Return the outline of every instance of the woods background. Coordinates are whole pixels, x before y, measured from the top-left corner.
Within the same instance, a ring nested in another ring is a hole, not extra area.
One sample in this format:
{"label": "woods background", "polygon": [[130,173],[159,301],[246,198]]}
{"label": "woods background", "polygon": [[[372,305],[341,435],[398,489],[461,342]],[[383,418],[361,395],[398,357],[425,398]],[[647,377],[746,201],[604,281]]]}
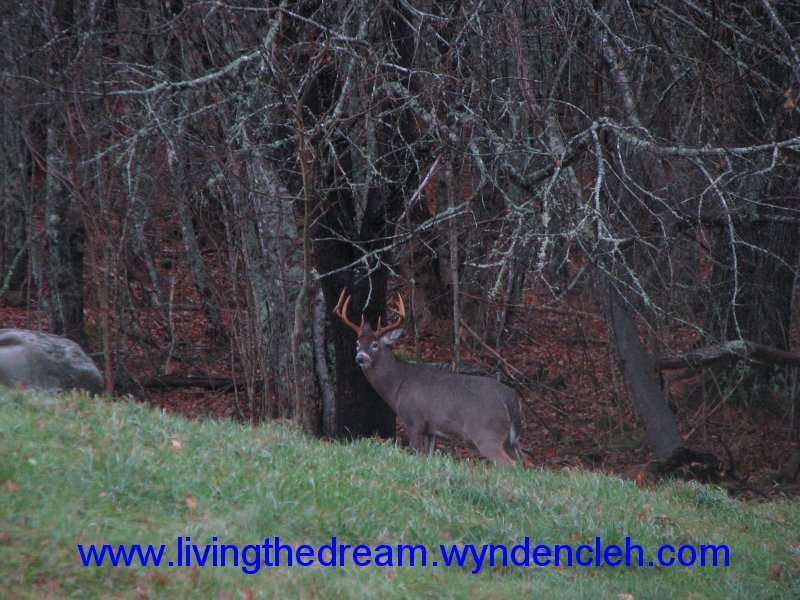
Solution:
{"label": "woods background", "polygon": [[525,397],[526,441],[540,463],[561,443],[578,452],[580,464],[604,465],[619,438],[631,459],[652,457],[667,470],[687,461],[738,472],[790,484],[800,467],[796,324],[799,208],[800,5],[790,0],[634,2],[592,0],[237,2],[130,0],[39,0],[2,5],[0,164],[0,326],[23,326],[66,335],[93,351],[112,391],[151,399],[157,388],[201,387],[242,419],[293,418],[309,433],[340,437],[395,434],[395,417],[373,392],[353,360],[354,334],[329,317],[343,286],[354,292],[352,318],[384,315],[388,297],[400,290],[409,309],[408,350],[460,364],[479,358],[503,370]]}

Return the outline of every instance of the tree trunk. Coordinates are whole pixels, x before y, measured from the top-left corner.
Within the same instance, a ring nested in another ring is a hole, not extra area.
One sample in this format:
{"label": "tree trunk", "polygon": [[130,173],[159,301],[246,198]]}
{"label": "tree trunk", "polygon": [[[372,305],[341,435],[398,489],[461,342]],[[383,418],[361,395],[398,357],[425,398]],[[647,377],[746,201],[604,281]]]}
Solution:
{"label": "tree trunk", "polygon": [[82,220],[74,205],[75,200],[67,185],[70,180],[67,132],[69,76],[70,45],[57,43],[61,32],[75,26],[74,4],[70,0],[54,5],[49,15],[47,35],[51,42],[47,56],[48,74],[52,77],[47,97],[45,168],[45,204],[44,225],[47,248],[45,259],[45,274],[47,282],[45,302],[50,332],[68,337],[82,344],[85,340],[83,317],[83,264],[85,232]]}
{"label": "tree trunk", "polygon": [[[314,256],[317,271],[328,275],[321,280],[326,302],[326,311],[330,316],[343,286],[353,295],[350,318],[358,322],[361,311],[372,325],[385,313],[388,275],[386,264],[388,253],[380,250],[394,230],[394,220],[401,214],[407,185],[416,179],[416,163],[412,158],[409,144],[418,135],[410,109],[390,98],[368,108],[375,117],[375,127],[367,133],[374,141],[368,167],[377,171],[377,184],[370,177],[364,186],[368,188],[361,215],[352,184],[355,171],[351,143],[345,136],[332,135],[326,146],[315,154],[324,166],[318,170],[320,181],[318,189],[322,195],[321,212],[312,229]],[[354,359],[355,334],[336,319],[331,319],[331,337],[335,358],[335,400],[325,433],[332,436],[353,438],[369,436],[395,437],[396,416],[370,386]],[[382,31],[395,57],[392,61],[401,66],[410,66],[414,52],[414,33],[408,24],[413,20],[398,3],[380,10]],[[305,109],[318,117],[328,113],[343,91],[342,80],[331,68],[322,66],[306,98]],[[405,87],[412,85],[406,75],[393,75]],[[363,269],[351,266],[363,258]],[[335,155],[322,160],[331,147]]]}
{"label": "tree trunk", "polygon": [[645,429],[649,446],[655,459],[662,462],[666,461],[683,447],[683,440],[674,415],[668,406],[658,385],[653,377],[653,362],[639,336],[631,308],[613,284],[608,275],[598,268],[597,273],[598,296],[601,300],[605,317],[614,345],[618,367],[622,375],[627,393],[639,421]]}
{"label": "tree trunk", "polygon": [[184,166],[176,165],[176,173],[173,173],[173,196],[177,202],[183,243],[193,280],[199,296],[207,321],[207,334],[213,346],[220,348],[228,347],[229,339],[222,316],[218,295],[212,285],[203,262],[193,222],[193,217],[189,198],[184,191],[186,183],[182,174]]}
{"label": "tree trunk", "polygon": [[[4,189],[4,196],[0,204],[0,299],[7,298],[11,304],[22,305],[22,285],[25,280],[29,254],[28,223],[24,186],[18,184],[26,179],[26,175],[30,168],[18,124],[23,122],[22,113],[19,106],[19,99],[22,95],[23,86],[8,76],[4,84],[5,89],[0,103],[2,107],[2,119],[0,123],[0,163],[0,189]],[[13,53],[21,40],[15,39],[10,21],[4,18],[0,28],[0,35],[5,41],[2,46],[3,60],[9,65],[12,61]]]}
{"label": "tree trunk", "polygon": [[[395,437],[396,421],[394,413],[369,384],[355,360],[355,333],[336,319],[331,319],[331,340],[334,350],[335,362],[334,366],[336,387],[334,404],[324,423],[329,429],[323,433],[338,438],[354,438],[378,435],[387,438]],[[369,279],[356,281],[351,272],[325,278],[322,282],[326,300],[326,314],[331,315],[342,288],[347,288],[352,295],[350,319],[359,323],[362,310],[368,322],[375,324],[378,316],[384,314],[387,277],[386,269],[377,269]],[[353,261],[355,254],[351,243],[331,239],[320,231],[315,246],[316,267],[322,272],[334,272]],[[331,230],[324,227],[331,212],[327,211],[320,220],[320,225],[326,233]],[[377,235],[367,229],[363,233],[375,240]],[[365,306],[366,296],[370,296],[370,304]],[[338,201],[342,201],[340,193],[335,193]],[[328,202],[329,206],[339,204]]]}
{"label": "tree trunk", "polygon": [[50,333],[67,336],[80,344],[85,342],[83,319],[83,287],[84,271],[83,267],[85,232],[82,220],[74,205],[74,198],[63,182],[66,176],[64,160],[62,156],[64,141],[62,106],[54,104],[50,111],[47,132],[47,141],[45,207],[45,234],[47,242],[46,267],[47,286],[46,305]]}
{"label": "tree trunk", "polygon": [[[785,351],[790,350],[790,331],[792,302],[799,241],[796,225],[767,221],[736,227],[736,234],[742,242],[735,247],[735,256],[731,253],[725,254],[725,247],[730,247],[729,232],[716,232],[715,250],[718,258],[712,278],[712,291],[709,309],[709,330],[711,343],[741,340]],[[767,364],[748,363],[745,376],[730,373],[730,367],[724,365],[712,368],[707,388],[716,389],[715,381],[737,381],[739,391],[736,395],[753,407],[776,407],[775,401],[782,391],[790,389],[786,369]]]}

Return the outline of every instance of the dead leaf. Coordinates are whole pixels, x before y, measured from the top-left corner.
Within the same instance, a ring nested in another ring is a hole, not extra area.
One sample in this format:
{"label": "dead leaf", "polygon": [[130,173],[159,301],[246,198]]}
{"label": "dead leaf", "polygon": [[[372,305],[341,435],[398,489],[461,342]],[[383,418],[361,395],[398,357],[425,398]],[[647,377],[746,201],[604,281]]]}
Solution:
{"label": "dead leaf", "polygon": [[170,444],[173,449],[183,449],[183,443],[180,439],[176,438],[173,438],[170,440]]}
{"label": "dead leaf", "polygon": [[644,470],[639,470],[636,475],[635,480],[637,487],[642,488],[646,486],[652,491],[654,491],[656,487],[656,480],[649,474]]}
{"label": "dead leaf", "polygon": [[10,480],[6,480],[0,486],[1,490],[13,493],[20,491],[21,486],[18,482]]}
{"label": "dead leaf", "polygon": [[786,99],[783,104],[783,108],[785,112],[790,112],[794,109],[795,104],[793,96],[794,96],[794,90],[792,85],[784,93]]}
{"label": "dead leaf", "polygon": [[199,504],[198,500],[194,498],[190,493],[185,499],[185,504],[189,511],[193,511],[196,510]]}
{"label": "dead leaf", "polygon": [[776,564],[769,567],[769,579],[773,581],[777,581],[781,580],[783,572],[783,566],[780,564]]}

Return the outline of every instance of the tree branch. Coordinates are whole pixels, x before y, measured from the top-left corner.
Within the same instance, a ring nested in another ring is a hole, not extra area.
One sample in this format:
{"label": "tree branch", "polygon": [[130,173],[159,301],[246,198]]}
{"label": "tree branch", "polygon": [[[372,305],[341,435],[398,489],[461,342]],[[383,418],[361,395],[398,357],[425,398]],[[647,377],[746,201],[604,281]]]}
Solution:
{"label": "tree branch", "polygon": [[679,355],[659,357],[656,361],[656,368],[660,370],[667,370],[685,368],[696,368],[716,363],[723,360],[734,359],[757,360],[783,365],[800,366],[800,354],[785,351],[761,344],[744,340],[735,340],[724,344],[709,346],[695,350]]}

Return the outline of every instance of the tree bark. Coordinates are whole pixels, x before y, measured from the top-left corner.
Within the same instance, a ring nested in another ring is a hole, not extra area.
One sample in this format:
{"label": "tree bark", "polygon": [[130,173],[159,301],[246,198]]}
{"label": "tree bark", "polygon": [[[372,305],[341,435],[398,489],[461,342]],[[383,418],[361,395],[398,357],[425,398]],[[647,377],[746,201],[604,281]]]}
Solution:
{"label": "tree bark", "polygon": [[783,350],[744,340],[734,340],[723,344],[705,347],[676,356],[664,356],[657,359],[655,368],[663,370],[686,368],[695,368],[718,363],[728,360],[746,359],[764,361],[774,364],[781,365],[800,366],[800,354],[789,352]]}
{"label": "tree bark", "polygon": [[50,75],[58,80],[51,82],[52,87],[48,93],[49,104],[47,113],[46,134],[45,236],[47,241],[46,270],[48,289],[46,304],[50,333],[67,336],[80,344],[85,344],[83,292],[84,271],[83,264],[85,239],[86,235],[82,219],[74,204],[74,196],[68,188],[66,120],[68,116],[67,96],[70,85],[68,74],[70,50],[67,43],[62,44],[57,42],[60,32],[75,26],[74,4],[71,0],[54,5],[49,24],[56,29],[47,31],[52,43],[48,55],[48,67]]}
{"label": "tree bark", "polygon": [[223,319],[219,298],[212,284],[203,261],[194,226],[190,200],[184,192],[185,181],[182,175],[183,165],[177,165],[175,170],[179,173],[174,173],[173,193],[178,205],[178,211],[184,248],[194,284],[199,296],[207,321],[207,334],[213,346],[224,349],[229,343],[229,337]]}
{"label": "tree bark", "polygon": [[653,377],[651,358],[639,336],[631,308],[613,284],[608,275],[598,270],[598,295],[602,301],[605,318],[614,344],[618,367],[622,375],[629,398],[639,421],[643,425],[647,435],[648,444],[656,461],[666,461],[684,445],[675,417],[665,401],[661,390]]}
{"label": "tree bark", "polygon": [[[370,177],[362,214],[351,184],[354,170],[351,142],[343,136],[332,135],[326,146],[335,152],[320,175],[319,190],[326,190],[321,212],[312,230],[314,255],[317,271],[326,275],[321,281],[326,301],[327,314],[331,315],[342,288],[347,288],[352,295],[350,318],[359,323],[361,312],[374,326],[379,316],[384,316],[386,304],[389,254],[381,250],[394,228],[394,221],[401,213],[408,184],[416,179],[416,162],[412,160],[410,144],[417,135],[410,110],[391,98],[386,98],[368,109],[376,118],[374,129],[366,134],[374,137],[373,153],[369,158],[369,168],[376,171],[377,183]],[[331,436],[353,438],[377,435],[389,438],[395,435],[397,421],[393,412],[370,386],[354,359],[355,337],[353,332],[335,319],[331,319],[331,338],[334,350],[336,390],[332,418],[326,420]],[[394,56],[393,62],[401,66],[411,65],[414,51],[414,33],[409,24],[412,20],[399,2],[380,10],[382,32]],[[340,78],[329,68],[322,68],[307,97],[306,108],[319,118],[332,109],[343,90]],[[405,87],[413,85],[406,75],[392,76],[398,78]],[[358,268],[352,266],[363,259]]]}

